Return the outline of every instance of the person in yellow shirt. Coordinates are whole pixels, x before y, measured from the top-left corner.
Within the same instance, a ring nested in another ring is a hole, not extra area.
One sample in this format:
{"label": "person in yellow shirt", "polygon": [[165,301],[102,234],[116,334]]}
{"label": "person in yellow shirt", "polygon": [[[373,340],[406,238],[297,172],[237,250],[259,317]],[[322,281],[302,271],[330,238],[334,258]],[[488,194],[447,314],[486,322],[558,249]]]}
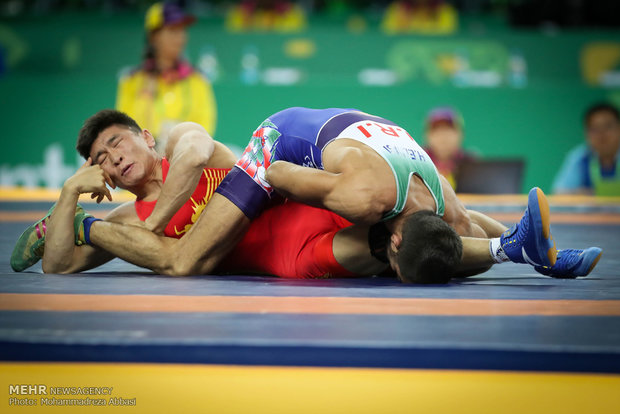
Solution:
{"label": "person in yellow shirt", "polygon": [[216,102],[210,82],[181,57],[187,41],[187,27],[195,22],[195,17],[188,14],[175,4],[170,2],[161,2],[151,5],[145,16],[146,48],[143,62],[121,77],[118,86],[116,108],[120,111],[125,112],[150,131],[157,141],[157,149],[163,151],[169,130],[179,122],[190,121],[200,124],[213,136],[216,125]]}

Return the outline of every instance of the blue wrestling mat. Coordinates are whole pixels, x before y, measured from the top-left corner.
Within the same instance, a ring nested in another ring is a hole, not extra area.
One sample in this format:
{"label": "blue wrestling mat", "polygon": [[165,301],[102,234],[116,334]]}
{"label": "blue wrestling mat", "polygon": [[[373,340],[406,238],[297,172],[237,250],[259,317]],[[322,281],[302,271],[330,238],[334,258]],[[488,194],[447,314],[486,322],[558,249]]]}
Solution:
{"label": "blue wrestling mat", "polygon": [[[12,273],[8,262],[13,243],[29,222],[14,220],[15,204],[0,203],[4,217],[0,239],[0,373],[4,411],[31,397],[40,409],[60,410],[59,403],[49,401],[53,387],[100,387],[110,410],[124,404],[136,412],[312,412],[411,412],[426,408],[439,412],[615,412],[620,405],[620,266],[618,213],[613,210],[583,213],[569,209],[570,219],[553,222],[552,231],[559,248],[597,245],[604,250],[601,261],[590,276],[573,280],[552,279],[538,274],[526,265],[502,264],[479,276],[451,281],[448,285],[421,286],[403,285],[390,278],[331,280],[287,280],[262,276],[202,276],[174,278],[155,275],[117,260],[88,273],[77,275],[42,275],[38,264],[26,273]],[[25,396],[10,384],[44,384],[48,394]],[[31,204],[32,211],[45,210],[46,205]],[[85,395],[73,395],[71,399],[84,401]],[[103,386],[115,388],[105,395]]]}

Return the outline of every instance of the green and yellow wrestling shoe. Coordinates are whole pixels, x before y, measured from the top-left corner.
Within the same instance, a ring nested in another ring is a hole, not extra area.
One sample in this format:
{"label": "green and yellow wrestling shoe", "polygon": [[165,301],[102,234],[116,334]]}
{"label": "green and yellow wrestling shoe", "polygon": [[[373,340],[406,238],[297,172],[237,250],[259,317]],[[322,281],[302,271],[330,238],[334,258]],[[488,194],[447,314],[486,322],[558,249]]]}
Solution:
{"label": "green and yellow wrestling shoe", "polygon": [[[13,250],[10,261],[10,265],[14,271],[19,272],[23,271],[35,264],[43,257],[45,242],[45,236],[47,229],[47,224],[52,213],[56,206],[55,203],[43,218],[26,229],[19,238]],[[81,245],[85,243],[84,234],[82,223],[84,219],[92,216],[83,209],[81,205],[77,204],[74,221],[75,239],[75,245]]]}
{"label": "green and yellow wrestling shoe", "polygon": [[84,229],[84,220],[88,218],[92,218],[93,216],[85,211],[78,203],[75,214],[74,221],[75,241],[75,245],[79,246],[87,244]]}

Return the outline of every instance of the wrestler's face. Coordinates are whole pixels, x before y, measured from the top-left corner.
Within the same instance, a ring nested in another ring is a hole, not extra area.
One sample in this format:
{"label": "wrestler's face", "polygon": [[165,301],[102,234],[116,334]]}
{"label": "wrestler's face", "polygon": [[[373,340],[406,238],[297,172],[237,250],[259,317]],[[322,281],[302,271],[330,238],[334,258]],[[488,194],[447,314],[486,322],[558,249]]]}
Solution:
{"label": "wrestler's face", "polygon": [[587,127],[587,138],[590,145],[595,152],[602,158],[616,157],[615,156],[620,146],[620,123],[613,113],[609,111],[600,111],[591,115]]}
{"label": "wrestler's face", "polygon": [[102,131],[98,136],[91,147],[90,154],[94,164],[98,164],[110,178],[117,187],[130,190],[140,186],[152,172],[157,158],[154,148],[155,142],[153,137],[146,129],[139,133],[121,125],[113,125]]}

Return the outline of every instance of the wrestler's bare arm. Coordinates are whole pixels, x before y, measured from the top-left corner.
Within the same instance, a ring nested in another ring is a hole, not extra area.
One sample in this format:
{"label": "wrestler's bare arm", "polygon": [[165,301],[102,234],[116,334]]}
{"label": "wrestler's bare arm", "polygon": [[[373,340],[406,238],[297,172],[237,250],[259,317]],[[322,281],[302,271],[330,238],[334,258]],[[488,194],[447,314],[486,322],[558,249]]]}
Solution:
{"label": "wrestler's bare arm", "polygon": [[[89,193],[104,194],[111,199],[110,193],[106,186],[106,180],[103,172],[98,165],[92,165],[89,159],[75,174],[66,181],[62,188],[60,197],[52,215],[47,224],[45,247],[42,263],[42,268],[45,273],[73,273],[96,267],[112,259],[114,257],[104,250],[86,245],[76,246],[75,241],[74,218],[79,195],[83,193]],[[127,203],[118,207],[107,216],[106,220],[125,223],[136,223],[138,219],[132,204]]]}
{"label": "wrestler's bare arm", "polygon": [[328,209],[354,223],[367,224],[372,224],[381,220],[383,213],[393,207],[395,198],[391,193],[396,191],[392,181],[386,181],[374,168],[368,168],[367,152],[354,147],[341,147],[336,150],[331,147],[328,160],[326,150],[324,160],[325,170],[304,167],[283,161],[276,161],[266,170],[266,179],[275,189],[286,197],[314,206]]}
{"label": "wrestler's bare arm", "polygon": [[231,168],[236,160],[235,156],[228,148],[214,140],[201,125],[191,122],[185,122],[175,126],[171,131],[166,147],[166,157],[169,161],[170,167],[166,180],[163,185],[156,204],[151,214],[145,221],[146,228],[159,234],[163,234],[164,229],[172,217],[188,199],[194,191],[200,179],[204,167],[221,168]]}
{"label": "wrestler's bare arm", "polygon": [[368,240],[369,225],[354,225],[342,229],[337,232],[332,243],[332,251],[337,262],[346,269],[351,272],[361,276],[369,276],[378,274],[383,272],[389,268],[389,264],[380,261],[371,255]]}

